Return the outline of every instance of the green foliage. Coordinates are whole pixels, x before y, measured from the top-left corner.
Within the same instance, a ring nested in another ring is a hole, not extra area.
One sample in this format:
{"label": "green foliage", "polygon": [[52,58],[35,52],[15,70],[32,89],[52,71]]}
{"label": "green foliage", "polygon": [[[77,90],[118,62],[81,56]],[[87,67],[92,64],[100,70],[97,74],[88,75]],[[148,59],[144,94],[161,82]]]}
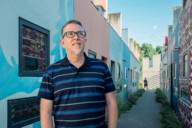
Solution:
{"label": "green foliage", "polygon": [[156,89],[156,101],[164,105],[168,105],[169,104],[166,97],[160,89]]}
{"label": "green foliage", "polygon": [[161,54],[161,51],[163,47],[161,46],[157,46],[156,48],[156,52],[157,54]]}
{"label": "green foliage", "polygon": [[133,105],[135,105],[139,97],[141,97],[144,92],[144,89],[140,89],[134,93],[129,95],[128,98],[127,102],[121,103],[122,102],[118,102],[118,112],[119,116],[118,114],[119,117],[125,112],[131,109]]}
{"label": "green foliage", "polygon": [[156,101],[160,103],[161,105],[160,113],[161,115],[161,128],[182,128],[182,124],[177,117],[175,113],[170,106],[168,102],[166,97],[160,89],[156,89]]}
{"label": "green foliage", "polygon": [[148,43],[144,43],[143,45],[142,43],[141,49],[140,56],[141,54],[142,53],[144,57],[149,57],[150,59],[154,56],[152,55],[159,54],[161,53],[162,46],[158,46],[155,48],[151,45],[153,44]]}
{"label": "green foliage", "polygon": [[143,51],[144,55],[144,57],[149,57],[151,60],[152,57],[156,52],[152,45],[153,44],[145,43],[143,44],[142,45],[141,50]]}

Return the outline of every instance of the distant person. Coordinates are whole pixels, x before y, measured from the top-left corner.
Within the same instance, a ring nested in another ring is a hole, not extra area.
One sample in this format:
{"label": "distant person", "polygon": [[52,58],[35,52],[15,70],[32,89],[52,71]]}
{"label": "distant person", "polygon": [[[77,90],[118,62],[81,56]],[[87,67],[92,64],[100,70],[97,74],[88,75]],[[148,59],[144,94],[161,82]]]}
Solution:
{"label": "distant person", "polygon": [[[66,49],[66,57],[63,59],[49,66],[47,70],[44,74],[42,80],[39,92],[40,102],[40,112],[41,128],[59,128],[106,128],[106,125],[108,125],[108,128],[117,128],[117,107],[115,95],[115,87],[112,79],[111,74],[106,64],[100,60],[96,59],[92,59],[87,56],[84,52],[85,45],[87,40],[86,36],[86,32],[80,21],[74,20],[69,20],[63,27],[61,32],[62,36],[61,42],[61,46]],[[105,123],[105,112],[107,109],[108,124],[106,124]],[[53,126],[52,120],[52,116],[53,114],[54,124]]]}
{"label": "distant person", "polygon": [[148,88],[148,82],[146,78],[144,80],[144,89],[147,90]]}

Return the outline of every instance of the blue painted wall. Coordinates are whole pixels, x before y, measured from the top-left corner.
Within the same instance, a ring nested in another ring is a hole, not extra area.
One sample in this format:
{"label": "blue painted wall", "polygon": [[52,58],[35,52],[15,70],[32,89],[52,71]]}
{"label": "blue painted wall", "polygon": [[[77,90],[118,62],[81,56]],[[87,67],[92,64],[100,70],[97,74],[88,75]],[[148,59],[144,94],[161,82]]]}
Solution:
{"label": "blue painted wall", "polygon": [[132,52],[130,52],[130,61],[129,59],[130,63],[130,69],[132,72],[132,79],[130,81],[131,91],[133,88],[133,91],[137,90],[139,86],[139,78],[138,77],[140,76],[140,72],[141,66],[139,62]]}
{"label": "blue painted wall", "polygon": [[[135,57],[130,51],[130,50],[127,45],[112,27],[109,24],[109,55],[111,60],[115,61],[115,62],[120,64],[121,70],[121,78],[123,85],[122,89],[117,95],[119,96],[117,97],[121,102],[125,102],[123,101],[127,100],[128,94],[128,87],[132,87],[134,82],[135,84],[133,85],[138,86],[135,88],[138,88],[139,78],[137,79],[135,74],[135,77],[132,76],[133,79],[131,81],[130,77],[131,79],[130,75],[134,75],[129,72],[131,70],[138,74],[139,77],[140,71],[140,66],[139,62]],[[117,84],[117,79],[114,79],[115,83]],[[127,78],[125,74],[126,73],[128,74]]]}
{"label": "blue painted wall", "polygon": [[179,22],[177,22],[175,26],[175,28],[173,34],[173,35],[175,42],[173,54],[173,63],[174,63],[176,67],[175,68],[176,71],[175,76],[173,79],[173,107],[176,112],[178,112],[178,107],[179,91],[179,69],[180,71],[179,67],[180,69],[179,64],[179,55],[180,39],[180,29]]}
{"label": "blue painted wall", "polygon": [[124,42],[123,44],[123,48],[122,63],[122,70],[123,74],[122,76],[124,85],[124,89],[121,91],[123,91],[122,94],[123,95],[122,98],[123,96],[125,101],[126,100],[128,96],[128,92],[129,78],[130,61],[130,51],[127,45],[128,44],[124,44],[128,42]]}
{"label": "blue painted wall", "polygon": [[[124,49],[124,45],[125,46],[123,41],[117,33],[112,27],[111,25],[108,25],[109,33],[109,52],[110,60],[113,60],[115,63],[116,70],[118,68],[117,65],[118,62],[120,64],[121,78],[120,78],[123,83],[124,86],[125,83],[123,82],[125,82],[123,78],[124,73],[124,69],[123,65],[125,65],[125,62],[123,62],[123,59],[127,59],[128,58],[124,58],[123,53],[125,53]],[[122,89],[118,91],[117,96],[117,98],[119,102],[123,102],[127,97],[126,98],[127,89],[122,86]],[[117,88],[118,88],[117,85],[118,84],[117,71],[115,76],[116,76],[114,80],[115,83]],[[129,56],[128,54],[127,56]]]}
{"label": "blue painted wall", "polygon": [[[33,96],[37,95],[38,89],[40,85],[41,77],[19,77],[18,75],[19,59],[18,61],[19,55],[19,44],[18,40],[19,30],[18,31],[19,25],[19,16],[33,23],[45,28],[50,31],[50,64],[60,59],[65,56],[65,50],[60,47],[60,30],[65,21],[74,17],[73,14],[73,0],[40,0],[42,1],[36,0],[22,0],[18,1],[8,0],[1,0],[0,5],[0,14],[1,18],[0,31],[0,73],[4,75],[2,75],[0,81],[0,113],[4,113],[0,115],[0,128],[7,128],[7,100],[12,99]],[[27,126],[35,128],[39,127],[39,123],[35,123],[34,125]]]}

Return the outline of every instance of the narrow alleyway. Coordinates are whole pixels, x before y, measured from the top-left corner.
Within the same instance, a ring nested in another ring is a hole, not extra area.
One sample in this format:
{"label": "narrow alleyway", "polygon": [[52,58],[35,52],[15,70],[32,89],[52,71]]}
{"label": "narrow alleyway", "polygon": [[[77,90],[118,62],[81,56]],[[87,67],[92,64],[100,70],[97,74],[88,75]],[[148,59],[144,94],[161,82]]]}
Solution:
{"label": "narrow alleyway", "polygon": [[147,90],[143,95],[137,102],[137,104],[133,106],[133,108],[129,111],[122,115],[118,122],[118,128],[160,128],[160,113],[159,115],[160,108],[160,104],[158,104],[155,100],[155,91],[153,90]]}

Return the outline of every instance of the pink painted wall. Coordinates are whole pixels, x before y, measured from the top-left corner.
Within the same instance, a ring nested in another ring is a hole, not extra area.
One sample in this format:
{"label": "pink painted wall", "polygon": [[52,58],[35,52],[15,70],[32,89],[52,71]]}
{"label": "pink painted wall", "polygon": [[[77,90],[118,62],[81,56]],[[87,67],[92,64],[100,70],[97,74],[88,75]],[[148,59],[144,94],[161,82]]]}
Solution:
{"label": "pink painted wall", "polygon": [[104,10],[107,10],[107,0],[93,0],[94,3],[99,6],[102,6]]}
{"label": "pink painted wall", "polygon": [[87,42],[85,51],[88,52],[88,49],[92,50],[95,52],[96,52],[98,60],[99,58],[100,60],[102,56],[107,57],[105,58],[109,59],[109,54],[108,39],[108,35],[107,22],[104,17],[100,15],[91,1],[92,0],[74,0],[74,15],[76,19],[81,21],[86,30],[87,34]]}

